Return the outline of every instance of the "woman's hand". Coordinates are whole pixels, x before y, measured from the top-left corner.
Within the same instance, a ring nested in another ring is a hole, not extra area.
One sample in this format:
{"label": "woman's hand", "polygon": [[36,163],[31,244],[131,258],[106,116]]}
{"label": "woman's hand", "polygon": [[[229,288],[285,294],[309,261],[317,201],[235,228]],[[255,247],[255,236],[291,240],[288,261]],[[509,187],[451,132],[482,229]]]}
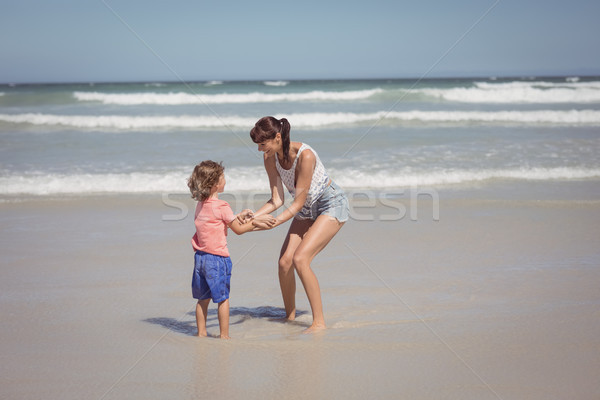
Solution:
{"label": "woman's hand", "polygon": [[237,220],[240,224],[244,224],[248,222],[253,219],[254,215],[253,211],[249,209],[246,209],[237,215]]}
{"label": "woman's hand", "polygon": [[270,229],[274,227],[277,221],[276,218],[269,214],[265,214],[258,216],[254,217],[252,221],[253,226],[254,226],[261,229]]}

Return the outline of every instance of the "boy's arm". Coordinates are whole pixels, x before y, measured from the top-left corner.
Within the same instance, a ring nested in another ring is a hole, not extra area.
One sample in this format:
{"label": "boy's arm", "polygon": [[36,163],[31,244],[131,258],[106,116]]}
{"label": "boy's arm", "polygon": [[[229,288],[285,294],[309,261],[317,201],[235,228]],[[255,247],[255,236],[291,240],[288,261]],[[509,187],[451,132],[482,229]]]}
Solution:
{"label": "boy's arm", "polygon": [[240,235],[252,231],[256,231],[269,229],[273,226],[275,222],[275,218],[268,214],[257,217],[256,219],[266,223],[267,227],[259,227],[254,225],[254,219],[244,223],[240,223],[238,218],[236,218],[228,225],[231,230],[238,235]]}
{"label": "boy's arm", "polygon": [[238,235],[240,235],[253,230],[255,228],[251,220],[247,222],[243,223],[239,222],[238,218],[236,218],[228,225],[231,230]]}

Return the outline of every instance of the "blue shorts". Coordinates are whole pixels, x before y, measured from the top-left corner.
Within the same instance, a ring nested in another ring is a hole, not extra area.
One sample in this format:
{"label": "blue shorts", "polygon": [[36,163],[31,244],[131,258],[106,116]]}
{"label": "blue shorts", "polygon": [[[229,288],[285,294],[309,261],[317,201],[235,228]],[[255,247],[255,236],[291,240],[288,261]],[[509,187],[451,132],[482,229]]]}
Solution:
{"label": "blue shorts", "polygon": [[230,257],[225,257],[208,253],[201,251],[195,251],[195,263],[192,281],[192,292],[194,299],[203,300],[212,298],[213,302],[218,303],[223,301],[229,298],[230,288],[230,281],[232,269],[232,263]]}
{"label": "blue shorts", "polygon": [[349,204],[348,199],[345,193],[335,182],[331,181],[330,185],[326,188],[319,198],[309,207],[305,205],[295,217],[297,219],[304,220],[309,219],[316,220],[319,215],[327,215],[335,218],[340,222],[346,222],[349,218]]}

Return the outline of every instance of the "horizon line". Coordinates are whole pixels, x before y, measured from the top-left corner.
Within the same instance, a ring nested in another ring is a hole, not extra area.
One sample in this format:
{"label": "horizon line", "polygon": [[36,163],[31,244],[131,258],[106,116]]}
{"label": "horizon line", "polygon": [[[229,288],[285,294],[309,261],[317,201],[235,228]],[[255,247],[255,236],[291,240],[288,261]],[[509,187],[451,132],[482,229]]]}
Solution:
{"label": "horizon line", "polygon": [[[280,82],[278,81],[293,82],[324,81],[375,81],[398,80],[409,81],[419,79],[418,77],[356,77],[352,78],[277,78],[263,79],[259,78],[251,79],[195,79],[185,80],[186,83],[228,82],[228,83],[243,82]],[[524,80],[549,79],[570,78],[600,78],[600,74],[510,74],[504,75],[484,74],[468,76],[436,76],[420,79],[424,81],[439,80],[449,80],[453,79],[462,80],[478,79],[495,80],[515,79]],[[152,79],[148,80],[116,80],[80,81],[50,81],[28,82],[0,82],[0,86],[7,86],[12,87],[17,86],[40,85],[86,85],[127,84],[158,83],[171,84],[182,84],[180,80],[160,79]]]}

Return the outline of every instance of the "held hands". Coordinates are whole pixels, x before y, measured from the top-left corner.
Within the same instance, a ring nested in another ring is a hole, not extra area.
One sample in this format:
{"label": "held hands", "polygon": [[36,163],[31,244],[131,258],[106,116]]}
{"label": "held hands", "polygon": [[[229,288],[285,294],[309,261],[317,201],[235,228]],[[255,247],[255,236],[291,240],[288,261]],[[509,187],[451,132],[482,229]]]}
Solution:
{"label": "held hands", "polygon": [[257,216],[252,220],[252,224],[256,227],[262,229],[269,229],[273,228],[276,224],[277,220],[272,215],[268,214],[262,214],[264,215]]}
{"label": "held hands", "polygon": [[277,221],[273,216],[269,214],[265,214],[257,216],[254,215],[253,211],[249,209],[246,209],[237,215],[237,220],[239,224],[244,224],[252,221],[252,225],[260,229],[264,230],[273,228],[276,225]]}
{"label": "held hands", "polygon": [[254,218],[254,215],[253,211],[249,209],[246,209],[237,215],[237,219],[240,224],[244,224],[250,221]]}

